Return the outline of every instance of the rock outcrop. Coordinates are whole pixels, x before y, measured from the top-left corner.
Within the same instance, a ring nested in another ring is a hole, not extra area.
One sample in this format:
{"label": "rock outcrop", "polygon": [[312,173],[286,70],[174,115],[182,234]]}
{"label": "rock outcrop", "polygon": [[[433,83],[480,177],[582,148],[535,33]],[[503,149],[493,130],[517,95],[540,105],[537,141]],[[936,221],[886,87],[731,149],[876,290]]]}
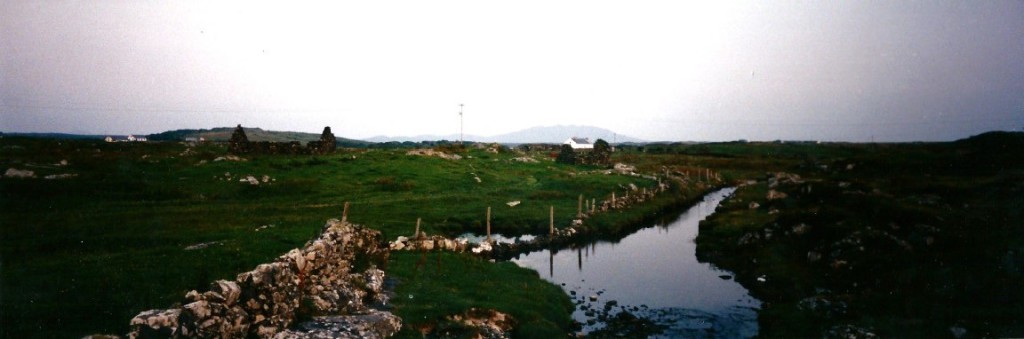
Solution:
{"label": "rock outcrop", "polygon": [[[284,338],[303,338],[336,337],[333,333],[345,332],[357,337],[380,337],[392,335],[401,328],[401,319],[386,312],[375,310],[370,307],[384,305],[389,301],[383,290],[384,272],[376,268],[376,264],[385,262],[389,251],[382,241],[379,231],[364,228],[331,218],[324,226],[322,235],[301,249],[293,249],[273,262],[257,266],[254,270],[239,274],[234,281],[219,280],[212,283],[209,290],[204,292],[191,291],[186,294],[182,308],[144,311],[131,320],[130,338],[164,338],[197,337],[242,338],[250,337],[271,338],[282,334]],[[304,324],[296,331],[284,332],[295,324],[297,318],[314,318],[313,324]],[[316,323],[346,324],[344,326],[320,326]],[[356,267],[356,263],[369,263],[367,267]],[[337,316],[333,318],[318,318],[324,316]]]}

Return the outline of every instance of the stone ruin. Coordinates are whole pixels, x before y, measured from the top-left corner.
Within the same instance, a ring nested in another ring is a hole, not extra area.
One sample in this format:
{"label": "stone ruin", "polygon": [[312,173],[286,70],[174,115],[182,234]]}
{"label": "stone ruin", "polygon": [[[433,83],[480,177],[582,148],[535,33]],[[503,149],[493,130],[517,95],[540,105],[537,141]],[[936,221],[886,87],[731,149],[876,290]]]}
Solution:
{"label": "stone ruin", "polygon": [[299,141],[283,142],[275,142],[263,141],[257,142],[249,141],[240,123],[233,132],[228,144],[228,152],[235,154],[288,154],[292,155],[313,154],[329,154],[336,150],[336,138],[331,131],[329,126],[324,128],[319,140],[307,142],[304,147]]}
{"label": "stone ruin", "polygon": [[[387,305],[388,295],[383,291],[384,272],[375,266],[386,262],[389,251],[379,231],[360,227],[332,218],[324,225],[322,235],[301,249],[294,249],[270,263],[258,265],[253,271],[241,273],[233,281],[219,280],[212,283],[208,292],[199,292],[194,290],[186,293],[182,307],[144,311],[131,320],[129,338],[247,338],[251,337],[268,338],[379,338],[392,336],[401,329],[401,319],[389,312],[378,310],[373,307]],[[297,325],[299,319],[310,320]]]}

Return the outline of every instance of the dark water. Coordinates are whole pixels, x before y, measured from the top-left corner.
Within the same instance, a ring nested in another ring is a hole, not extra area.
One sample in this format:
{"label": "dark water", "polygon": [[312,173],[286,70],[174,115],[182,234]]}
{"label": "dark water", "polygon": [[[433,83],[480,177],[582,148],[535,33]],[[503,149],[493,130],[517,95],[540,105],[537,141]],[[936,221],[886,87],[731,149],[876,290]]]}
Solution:
{"label": "dark water", "polygon": [[671,221],[643,229],[617,242],[598,242],[574,249],[531,252],[513,260],[519,265],[537,270],[544,279],[563,286],[567,293],[575,292],[574,301],[581,303],[573,315],[576,320],[587,325],[583,331],[589,331],[602,327],[593,311],[589,317],[583,308],[616,311],[626,310],[669,327],[663,337],[752,337],[758,334],[757,311],[762,303],[749,295],[748,291],[732,279],[732,273],[697,261],[695,239],[698,232],[698,223],[712,213],[721,201],[733,192],[734,188],[727,188],[710,194],[700,203],[687,210]]}

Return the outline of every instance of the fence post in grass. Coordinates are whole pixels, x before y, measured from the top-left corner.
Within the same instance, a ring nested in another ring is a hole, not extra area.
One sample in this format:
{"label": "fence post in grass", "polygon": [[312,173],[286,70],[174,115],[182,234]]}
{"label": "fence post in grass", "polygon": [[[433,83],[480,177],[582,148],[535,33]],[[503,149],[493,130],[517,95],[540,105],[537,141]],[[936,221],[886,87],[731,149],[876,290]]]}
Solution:
{"label": "fence post in grass", "polygon": [[580,194],[578,199],[578,203],[577,218],[581,218],[582,216],[583,199],[583,195],[581,194]]}
{"label": "fence post in grass", "polygon": [[592,198],[591,201],[591,213],[596,213],[596,198]]}
{"label": "fence post in grass", "polygon": [[614,191],[612,192],[611,201],[611,206],[614,210],[616,203],[616,196]]}
{"label": "fence post in grass", "polygon": [[549,233],[550,235],[554,235],[554,211],[553,206],[554,205],[550,206],[549,221]]}
{"label": "fence post in grass", "polygon": [[416,239],[419,239],[420,234],[420,230],[421,218],[417,218],[415,229],[414,237],[412,238]]}
{"label": "fence post in grass", "polygon": [[491,241],[491,207],[489,206],[487,207],[486,224],[486,236],[487,236],[486,240],[489,244]]}
{"label": "fence post in grass", "polygon": [[341,222],[347,222],[347,216],[349,207],[349,203],[347,200],[344,204],[342,218]]}

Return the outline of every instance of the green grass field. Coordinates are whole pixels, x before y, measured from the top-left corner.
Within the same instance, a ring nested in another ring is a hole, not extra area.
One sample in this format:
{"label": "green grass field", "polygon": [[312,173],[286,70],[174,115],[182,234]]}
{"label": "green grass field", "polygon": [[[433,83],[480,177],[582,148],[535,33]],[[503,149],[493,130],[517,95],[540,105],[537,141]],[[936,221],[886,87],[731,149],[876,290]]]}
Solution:
{"label": "green grass field", "polygon": [[[631,185],[651,189],[657,182],[639,177],[605,173],[602,168],[556,164],[547,153],[523,154],[505,149],[495,153],[473,147],[459,151],[462,160],[406,155],[407,149],[347,149],[328,156],[246,156],[246,161],[214,161],[227,153],[225,146],[172,143],[133,144],[3,137],[0,141],[0,167],[34,170],[36,179],[2,178],[0,186],[0,337],[77,337],[93,333],[125,334],[129,319],[142,310],[172,306],[190,289],[205,289],[212,280],[232,277],[314,238],[326,219],[341,217],[344,202],[350,202],[349,221],[381,230],[387,239],[411,234],[419,217],[427,234],[483,233],[487,206],[492,207],[492,231],[509,235],[547,232],[549,206],[555,206],[557,227],[569,225],[576,212],[578,195],[603,200]],[[949,336],[952,328],[980,336],[1021,336],[1024,297],[1015,286],[1024,285],[1024,185],[1021,135],[995,133],[951,143],[887,144],[727,143],[630,146],[618,149],[612,161],[633,164],[643,173],[696,173],[710,168],[728,183],[757,182],[743,187],[701,226],[697,257],[736,273],[736,279],[769,305],[759,315],[764,337],[820,336],[829,326],[847,324],[895,337]],[[464,255],[428,253],[427,265],[417,268],[420,253],[394,253],[387,271],[395,280],[394,312],[405,319],[402,337],[416,337],[422,328],[445,328],[444,317],[472,307],[491,307],[513,315],[520,322],[515,333],[519,337],[556,336],[571,331],[569,298],[557,287],[510,263],[492,263]],[[692,183],[635,208],[601,214],[586,221],[600,237],[616,238],[667,210],[697,199],[712,187]],[[785,199],[766,201],[770,173],[798,173],[801,183],[780,183],[775,189],[789,194]],[[810,311],[799,303],[811,296],[845,304],[842,313]],[[739,240],[754,232],[762,239],[739,246]],[[68,173],[77,177],[48,180],[42,176]],[[201,242],[214,244],[201,250],[184,250]],[[249,176],[261,181],[259,185],[239,182]],[[526,155],[537,162],[518,161]]]}
{"label": "green grass field", "polygon": [[[341,217],[344,202],[350,202],[349,221],[381,230],[387,239],[412,234],[418,217],[425,232],[452,236],[467,232],[483,233],[487,206],[492,206],[492,232],[514,234],[547,231],[549,206],[555,206],[557,226],[568,226],[575,213],[579,194],[600,200],[630,184],[649,188],[657,184],[652,180],[620,175],[607,175],[595,168],[555,164],[544,154],[534,155],[538,162],[521,162],[513,159],[524,156],[505,150],[497,154],[474,148],[462,152],[463,160],[406,155],[406,150],[363,149],[342,151],[330,156],[247,156],[245,161],[213,161],[226,153],[222,145],[187,146],[179,143],[113,143],[17,138],[0,139],[0,167],[34,170],[39,179],[3,178],[0,183],[3,326],[3,336],[69,337],[95,333],[125,333],[128,320],[141,310],[171,306],[190,289],[204,289],[214,279],[229,278],[313,239],[326,219]],[[638,210],[591,219],[599,227],[618,227],[653,210]],[[74,179],[44,180],[44,175],[74,173]],[[256,185],[238,182],[250,175],[261,181],[266,175],[270,181]],[[200,250],[184,250],[191,245],[212,242],[216,244]],[[505,203],[515,199],[522,203],[511,209]],[[542,300],[536,302],[560,304],[565,300]],[[558,321],[558,330],[567,331],[566,322]]]}

